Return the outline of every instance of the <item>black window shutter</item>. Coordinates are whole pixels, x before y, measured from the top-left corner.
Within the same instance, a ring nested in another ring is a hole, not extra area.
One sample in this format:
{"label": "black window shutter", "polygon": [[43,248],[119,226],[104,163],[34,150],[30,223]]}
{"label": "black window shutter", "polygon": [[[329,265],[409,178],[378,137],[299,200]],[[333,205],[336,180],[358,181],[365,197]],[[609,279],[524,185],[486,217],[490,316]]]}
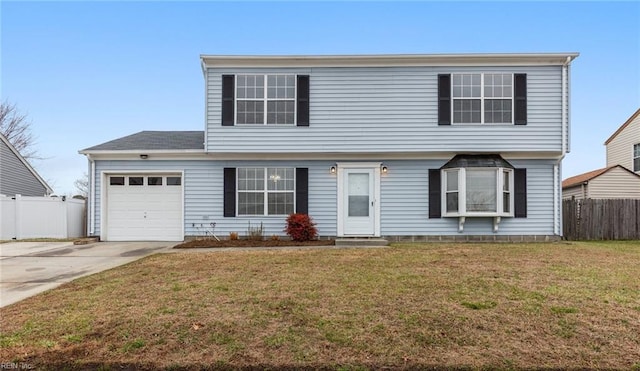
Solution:
{"label": "black window shutter", "polygon": [[514,74],[514,113],[515,125],[527,125],[527,83],[526,74]]}
{"label": "black window shutter", "polygon": [[527,218],[527,178],[526,169],[514,169],[514,216],[517,218]]}
{"label": "black window shutter", "polygon": [[438,74],[438,125],[451,125],[451,74]]}
{"label": "black window shutter", "polygon": [[234,90],[235,76],[233,75],[223,75],[222,78],[222,126],[234,126],[234,102],[235,88]]}
{"label": "black window shutter", "polygon": [[308,168],[296,168],[296,213],[308,214]]}
{"label": "black window shutter", "polygon": [[309,75],[298,75],[297,78],[297,126],[309,126]]}
{"label": "black window shutter", "polygon": [[235,208],[236,204],[236,168],[224,168],[224,217],[236,217],[236,212]]}
{"label": "black window shutter", "polygon": [[441,218],[441,173],[439,169],[429,169],[429,218]]}

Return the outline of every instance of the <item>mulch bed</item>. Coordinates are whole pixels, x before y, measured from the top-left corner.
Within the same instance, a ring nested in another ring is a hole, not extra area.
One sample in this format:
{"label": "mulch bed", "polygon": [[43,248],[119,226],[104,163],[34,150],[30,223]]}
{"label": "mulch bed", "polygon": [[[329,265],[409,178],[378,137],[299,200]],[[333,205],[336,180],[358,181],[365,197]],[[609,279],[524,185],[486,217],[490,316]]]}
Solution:
{"label": "mulch bed", "polygon": [[246,239],[230,240],[224,240],[218,241],[214,239],[196,239],[174,246],[174,248],[211,248],[234,247],[272,247],[295,246],[324,246],[335,245],[335,240],[316,240],[299,242],[288,240],[250,240]]}

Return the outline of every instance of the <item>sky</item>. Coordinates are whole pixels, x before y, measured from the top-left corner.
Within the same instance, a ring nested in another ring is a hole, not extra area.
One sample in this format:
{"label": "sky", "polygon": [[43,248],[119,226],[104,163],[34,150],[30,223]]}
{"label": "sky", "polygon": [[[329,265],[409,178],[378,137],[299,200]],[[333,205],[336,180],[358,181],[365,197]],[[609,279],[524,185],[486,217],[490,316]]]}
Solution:
{"label": "sky", "polygon": [[57,194],[77,194],[73,182],[87,172],[87,161],[79,150],[144,130],[204,130],[204,83],[199,58],[201,54],[243,55],[282,54],[401,54],[580,52],[571,69],[571,151],[563,162],[563,178],[606,166],[605,140],[640,107],[640,2],[576,2],[508,2],[438,2],[428,1],[392,2],[297,2],[293,1],[229,2],[201,1],[35,2],[2,0],[0,6],[0,96],[27,115],[37,139],[36,148],[43,160],[32,161],[34,166]]}

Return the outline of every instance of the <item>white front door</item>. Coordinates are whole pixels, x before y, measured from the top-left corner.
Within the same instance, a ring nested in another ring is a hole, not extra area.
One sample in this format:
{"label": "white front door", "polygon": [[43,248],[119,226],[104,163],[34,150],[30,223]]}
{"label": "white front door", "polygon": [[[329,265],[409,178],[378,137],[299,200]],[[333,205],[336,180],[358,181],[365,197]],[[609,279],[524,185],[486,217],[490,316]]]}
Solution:
{"label": "white front door", "polygon": [[375,231],[376,212],[375,185],[376,173],[374,169],[368,168],[345,168],[342,174],[342,214],[343,236],[375,236]]}

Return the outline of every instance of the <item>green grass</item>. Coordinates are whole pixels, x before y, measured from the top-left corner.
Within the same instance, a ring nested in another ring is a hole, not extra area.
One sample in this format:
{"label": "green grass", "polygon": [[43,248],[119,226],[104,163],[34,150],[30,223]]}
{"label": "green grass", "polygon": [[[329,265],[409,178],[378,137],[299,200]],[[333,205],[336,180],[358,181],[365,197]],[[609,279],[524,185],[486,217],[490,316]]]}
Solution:
{"label": "green grass", "polygon": [[335,249],[161,254],[73,282],[0,310],[0,317],[12,319],[0,322],[0,350],[6,359],[72,369],[90,365],[114,369],[124,366],[136,369],[222,367],[365,369],[394,368],[430,368],[510,369],[533,368],[595,368],[632,369],[640,363],[640,333],[637,320],[640,310],[640,242],[580,242],[539,244],[398,244],[386,249]]}

